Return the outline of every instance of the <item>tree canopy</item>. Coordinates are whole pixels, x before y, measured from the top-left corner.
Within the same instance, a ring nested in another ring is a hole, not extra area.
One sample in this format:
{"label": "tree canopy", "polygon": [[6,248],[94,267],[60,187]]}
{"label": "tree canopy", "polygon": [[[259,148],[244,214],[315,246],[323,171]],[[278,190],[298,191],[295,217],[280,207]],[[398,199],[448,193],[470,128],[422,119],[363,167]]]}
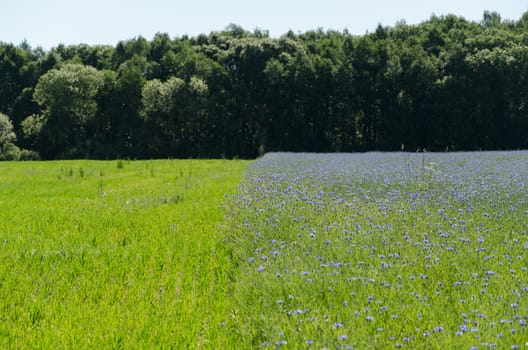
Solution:
{"label": "tree canopy", "polygon": [[452,15],[431,18],[415,26],[400,22],[391,27],[379,25],[374,32],[356,37],[346,32],[317,30],[296,34],[291,31],[279,38],[271,38],[265,30],[248,31],[237,25],[229,25],[225,30],[195,37],[171,38],[167,33],[157,33],[151,41],[140,36],[119,42],[116,46],[60,45],[48,51],[33,49],[26,41],[18,46],[0,42],[0,135],[4,143],[35,151],[44,159],[71,158],[252,157],[268,151],[303,151],[336,152],[379,150],[459,150],[528,148],[528,11],[516,21],[504,20],[498,13],[485,11],[480,23]]}

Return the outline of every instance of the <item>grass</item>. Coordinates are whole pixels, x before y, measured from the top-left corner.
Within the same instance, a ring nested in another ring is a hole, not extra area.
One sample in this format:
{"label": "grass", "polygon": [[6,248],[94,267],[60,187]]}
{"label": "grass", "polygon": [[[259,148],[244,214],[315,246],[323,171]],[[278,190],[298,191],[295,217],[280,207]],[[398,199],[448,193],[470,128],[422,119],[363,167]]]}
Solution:
{"label": "grass", "polygon": [[221,325],[230,308],[228,294],[231,263],[218,229],[224,217],[223,203],[225,194],[234,192],[248,162],[240,161],[69,161],[14,163],[0,163],[0,348],[193,348],[232,347]]}
{"label": "grass", "polygon": [[269,154],[250,165],[243,161],[87,161],[0,163],[0,348],[190,348],[194,349],[305,348],[514,349],[528,346],[528,268],[526,264],[528,245],[527,152],[481,152],[446,154]]}

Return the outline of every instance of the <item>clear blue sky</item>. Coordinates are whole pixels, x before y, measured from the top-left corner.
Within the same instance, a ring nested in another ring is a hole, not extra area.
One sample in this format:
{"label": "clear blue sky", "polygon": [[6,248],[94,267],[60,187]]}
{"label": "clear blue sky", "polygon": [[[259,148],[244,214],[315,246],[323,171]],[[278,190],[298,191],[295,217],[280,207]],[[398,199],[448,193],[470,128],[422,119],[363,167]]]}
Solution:
{"label": "clear blue sky", "polygon": [[269,30],[271,36],[277,37],[289,31],[300,32],[319,28],[341,30],[347,28],[351,34],[363,34],[374,29],[380,23],[385,26],[391,26],[403,19],[409,24],[416,24],[428,19],[433,13],[437,15],[454,14],[470,20],[481,21],[484,10],[500,12],[502,18],[516,20],[528,9],[528,2],[524,0],[343,0],[199,0],[174,1],[168,0],[130,0],[126,1],[104,0],[13,0],[4,3],[0,12],[0,41],[18,44],[25,39],[34,47],[41,46],[48,49],[59,44],[107,44],[114,45],[120,40],[128,39],[141,35],[150,40],[156,32],[167,32],[172,38],[186,34],[191,36],[223,29],[230,23],[238,24],[248,30],[259,28]]}

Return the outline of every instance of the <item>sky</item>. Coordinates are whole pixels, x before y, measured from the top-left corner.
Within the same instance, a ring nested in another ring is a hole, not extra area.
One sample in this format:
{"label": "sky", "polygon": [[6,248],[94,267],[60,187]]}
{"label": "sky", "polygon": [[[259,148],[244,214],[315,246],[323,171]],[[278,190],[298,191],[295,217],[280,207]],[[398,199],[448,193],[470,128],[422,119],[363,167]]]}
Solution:
{"label": "sky", "polygon": [[325,30],[347,30],[352,34],[360,35],[374,31],[377,25],[392,26],[402,20],[409,24],[417,24],[428,19],[434,14],[438,16],[452,14],[474,21],[481,21],[485,10],[498,12],[503,19],[518,20],[524,12],[528,12],[528,2],[524,0],[321,0],[188,0],[184,1],[156,0],[83,0],[12,0],[3,5],[0,14],[0,41],[19,44],[25,39],[33,47],[40,46],[47,50],[60,44],[70,45],[82,43],[92,45],[103,44],[114,45],[121,40],[142,36],[150,40],[158,32],[167,33],[172,37],[195,36],[221,30],[232,23],[252,31],[257,28],[267,30],[272,37],[279,37],[291,30],[296,33],[321,28]]}

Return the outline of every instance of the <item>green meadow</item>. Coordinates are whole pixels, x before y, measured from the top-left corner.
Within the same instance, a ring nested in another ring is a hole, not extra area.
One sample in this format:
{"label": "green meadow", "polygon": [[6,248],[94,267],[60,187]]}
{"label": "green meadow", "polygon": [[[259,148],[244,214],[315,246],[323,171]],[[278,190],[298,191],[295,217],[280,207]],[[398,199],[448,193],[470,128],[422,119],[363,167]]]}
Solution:
{"label": "green meadow", "polygon": [[0,349],[256,349],[394,349],[519,349],[528,347],[528,264],[528,198],[526,190],[528,175],[528,152],[312,154],[270,153],[255,161],[200,160],[0,162]]}
{"label": "green meadow", "polygon": [[230,261],[227,250],[223,247],[220,227],[224,216],[225,195],[235,191],[248,162],[215,160],[162,161],[73,161],[0,163],[0,348],[187,348],[233,347],[233,338],[226,337],[222,322],[229,311],[228,296]]}

